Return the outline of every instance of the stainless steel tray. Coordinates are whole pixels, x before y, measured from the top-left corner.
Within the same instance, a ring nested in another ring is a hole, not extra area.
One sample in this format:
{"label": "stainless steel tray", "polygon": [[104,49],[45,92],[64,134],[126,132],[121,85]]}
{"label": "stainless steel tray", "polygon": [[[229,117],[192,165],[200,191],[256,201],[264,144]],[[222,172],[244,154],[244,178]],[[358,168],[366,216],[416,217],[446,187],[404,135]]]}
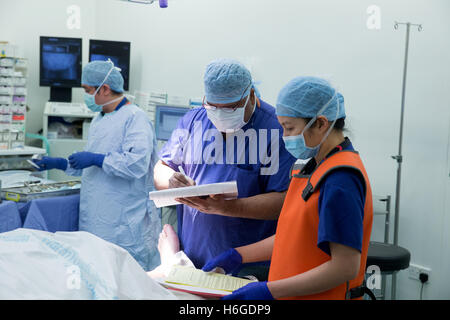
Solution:
{"label": "stainless steel tray", "polygon": [[64,196],[75,194],[79,194],[81,185],[81,181],[65,181],[67,182],[62,182],[46,184],[31,184],[23,187],[7,188],[1,190],[1,197],[4,199],[17,202],[25,202],[36,199],[53,197]]}

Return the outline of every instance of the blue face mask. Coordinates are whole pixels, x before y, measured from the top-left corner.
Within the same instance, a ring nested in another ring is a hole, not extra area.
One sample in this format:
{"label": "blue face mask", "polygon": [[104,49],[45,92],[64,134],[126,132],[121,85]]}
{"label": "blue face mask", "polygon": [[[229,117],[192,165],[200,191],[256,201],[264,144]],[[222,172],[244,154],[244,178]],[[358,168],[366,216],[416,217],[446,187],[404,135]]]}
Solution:
{"label": "blue face mask", "polygon": [[84,99],[85,103],[89,109],[93,112],[101,112],[103,108],[95,103],[95,94],[91,94],[85,93],[84,95]]}
{"label": "blue face mask", "polygon": [[[298,159],[305,160],[314,157],[318,154],[321,145],[325,140],[328,136],[333,128],[337,120],[335,119],[322,140],[317,146],[313,147],[307,147],[304,137],[304,133],[308,129],[313,125],[317,118],[328,106],[336,95],[336,93],[331,100],[323,107],[319,111],[317,115],[307,124],[300,135],[294,136],[289,136],[283,137],[285,147],[294,157]],[[340,105],[339,104],[339,99],[337,99],[338,105],[336,114],[336,118],[339,112]]]}
{"label": "blue face mask", "polygon": [[320,145],[312,148],[306,146],[304,138],[303,133],[297,136],[291,136],[283,137],[284,143],[285,143],[285,147],[296,159],[300,159],[305,160],[316,156],[320,148]]}

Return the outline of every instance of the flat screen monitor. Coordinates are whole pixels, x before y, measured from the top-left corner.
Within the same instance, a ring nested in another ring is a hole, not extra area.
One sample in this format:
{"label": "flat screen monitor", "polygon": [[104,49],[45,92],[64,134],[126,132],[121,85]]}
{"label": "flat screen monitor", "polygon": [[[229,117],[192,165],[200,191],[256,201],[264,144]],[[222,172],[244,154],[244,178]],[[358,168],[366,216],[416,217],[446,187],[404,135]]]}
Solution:
{"label": "flat screen monitor", "polygon": [[52,88],[51,93],[51,101],[62,101],[71,102],[71,88],[76,87],[81,87],[82,61],[82,38],[76,38],[48,37],[40,36],[40,86],[47,86]]}
{"label": "flat screen monitor", "polygon": [[89,61],[98,61],[96,60],[105,61],[111,59],[115,66],[121,68],[121,73],[124,79],[124,90],[127,91],[129,90],[130,62],[130,53],[131,43],[129,42],[110,41],[100,40],[90,40],[89,53]]}
{"label": "flat screen monitor", "polygon": [[156,117],[155,126],[156,136],[157,140],[166,141],[170,139],[172,133],[176,128],[179,121],[191,108],[185,107],[180,107],[164,105],[156,105]]}

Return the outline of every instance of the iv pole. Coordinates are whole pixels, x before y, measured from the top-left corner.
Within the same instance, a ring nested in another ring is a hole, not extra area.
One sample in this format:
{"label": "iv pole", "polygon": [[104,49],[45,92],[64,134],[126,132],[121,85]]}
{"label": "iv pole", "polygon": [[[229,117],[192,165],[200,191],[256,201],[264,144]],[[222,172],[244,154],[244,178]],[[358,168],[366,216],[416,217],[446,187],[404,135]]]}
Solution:
{"label": "iv pole", "polygon": [[[398,156],[392,156],[393,159],[397,161],[398,166],[397,173],[396,191],[395,198],[395,209],[394,232],[394,245],[398,245],[398,232],[399,218],[400,198],[401,170],[403,158],[402,153],[403,131],[404,115],[405,103],[406,89],[407,71],[408,59],[409,43],[410,31],[410,27],[413,26],[417,27],[419,32],[422,31],[422,24],[413,24],[409,22],[403,23],[399,22],[395,22],[394,29],[397,30],[400,25],[406,25],[406,33],[405,56],[404,61],[403,82],[402,91],[401,110],[399,142]],[[392,276],[391,300],[395,300],[396,294],[396,272]]]}

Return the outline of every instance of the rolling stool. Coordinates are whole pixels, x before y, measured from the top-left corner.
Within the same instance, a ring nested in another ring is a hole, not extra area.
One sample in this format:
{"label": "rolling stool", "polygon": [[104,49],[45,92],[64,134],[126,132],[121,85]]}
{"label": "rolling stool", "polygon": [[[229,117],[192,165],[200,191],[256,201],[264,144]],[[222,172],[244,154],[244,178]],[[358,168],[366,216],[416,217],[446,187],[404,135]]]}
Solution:
{"label": "rolling stool", "polygon": [[382,277],[381,296],[377,297],[385,299],[386,275],[392,275],[393,280],[392,282],[391,299],[395,300],[396,289],[395,276],[398,271],[408,268],[410,261],[410,253],[407,249],[389,243],[389,229],[390,205],[391,197],[389,196],[382,198],[378,198],[374,195],[374,203],[376,201],[386,202],[386,209],[379,211],[374,210],[374,215],[385,215],[385,237],[384,242],[371,241],[369,245],[366,267],[367,268],[373,265],[379,266]]}
{"label": "rolling stool", "polygon": [[[369,244],[367,260],[367,266],[375,265],[379,267],[381,272],[382,276],[386,275],[390,275],[394,276],[398,271],[405,269],[409,267],[410,259],[410,252],[402,247],[387,243],[377,242],[374,241]],[[385,299],[385,279],[383,276],[382,287],[382,298]],[[393,290],[392,289],[391,299],[395,301],[395,284],[392,284]]]}

